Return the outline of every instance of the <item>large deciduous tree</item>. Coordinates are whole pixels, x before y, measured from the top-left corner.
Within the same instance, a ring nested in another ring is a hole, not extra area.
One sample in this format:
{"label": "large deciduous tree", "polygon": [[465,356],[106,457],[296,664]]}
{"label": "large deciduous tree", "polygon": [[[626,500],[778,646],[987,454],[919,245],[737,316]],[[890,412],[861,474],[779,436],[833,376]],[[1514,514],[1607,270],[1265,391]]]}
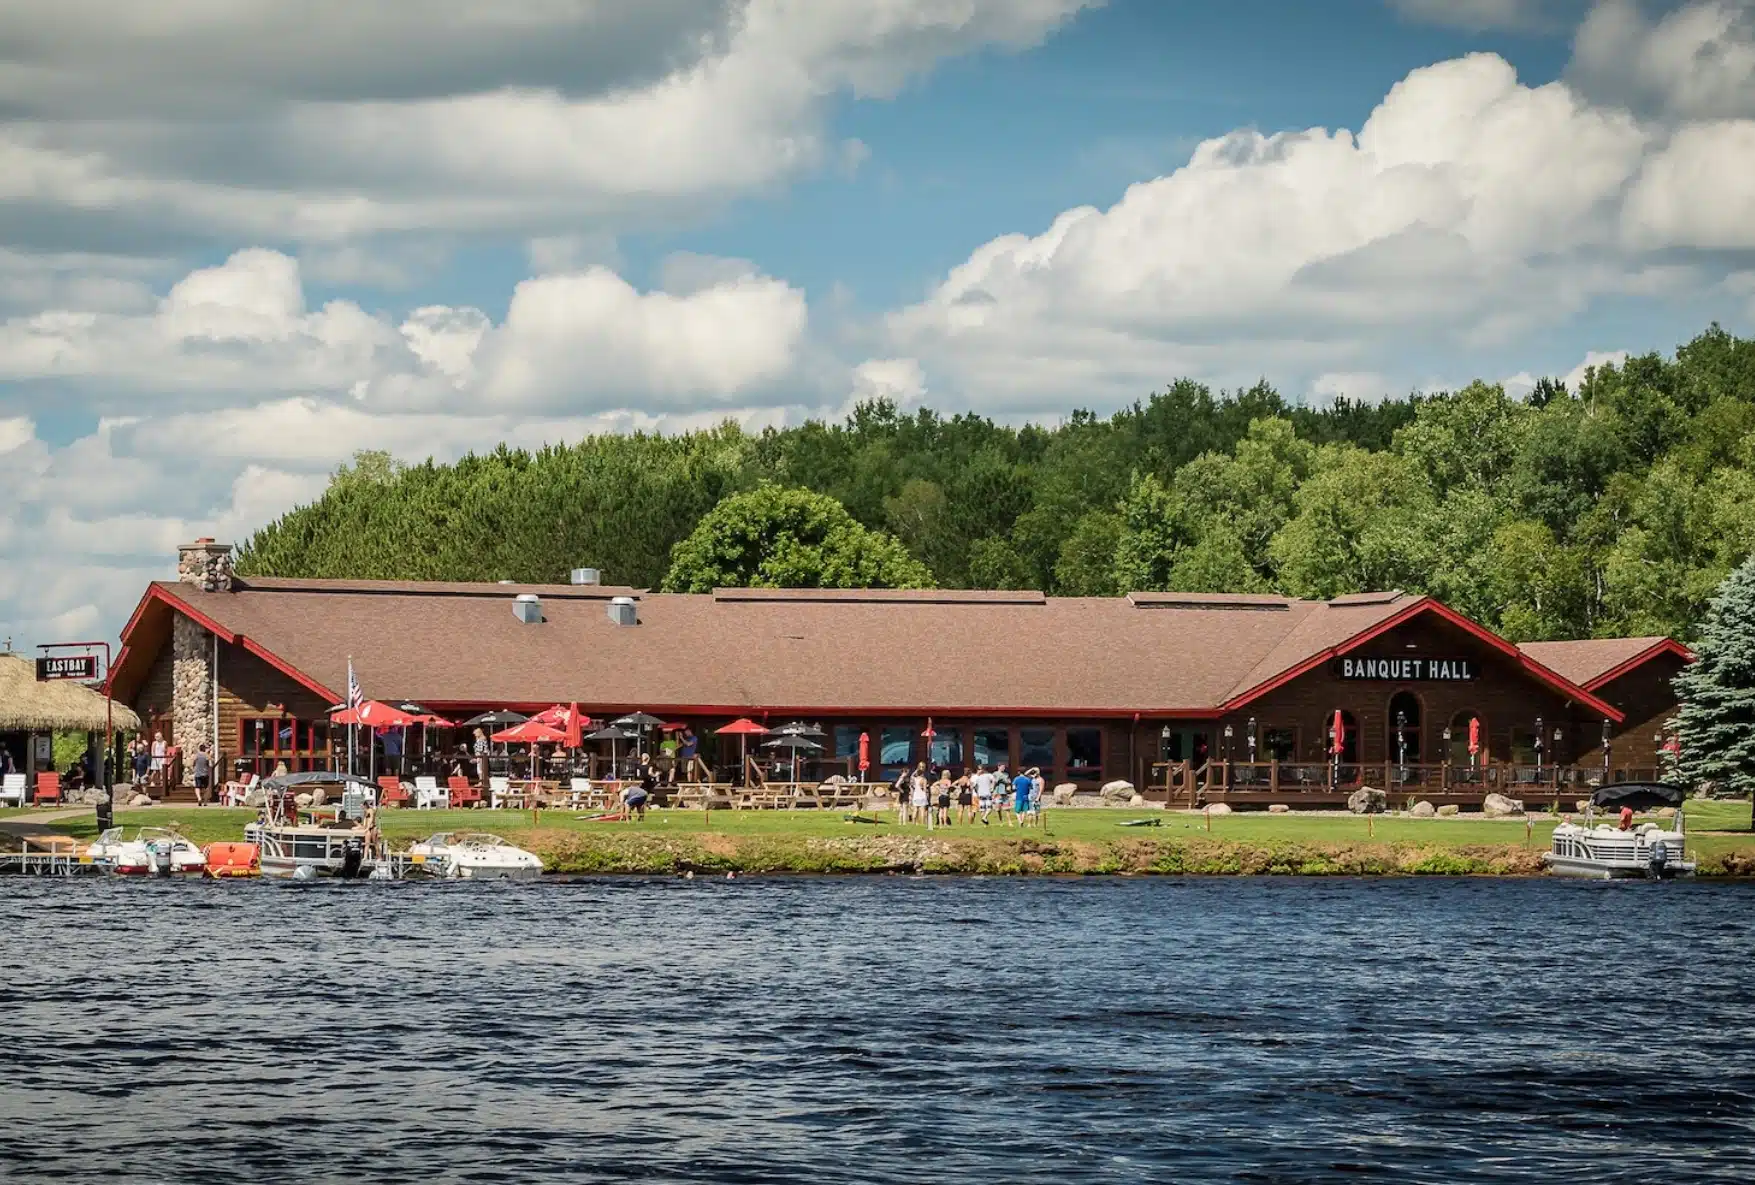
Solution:
{"label": "large deciduous tree", "polygon": [[831,588],[932,588],[932,573],[890,535],[861,526],[834,497],[765,482],[756,488],[727,498],[705,515],[692,533],[676,545],[663,588],[673,592],[707,592],[720,587]]}

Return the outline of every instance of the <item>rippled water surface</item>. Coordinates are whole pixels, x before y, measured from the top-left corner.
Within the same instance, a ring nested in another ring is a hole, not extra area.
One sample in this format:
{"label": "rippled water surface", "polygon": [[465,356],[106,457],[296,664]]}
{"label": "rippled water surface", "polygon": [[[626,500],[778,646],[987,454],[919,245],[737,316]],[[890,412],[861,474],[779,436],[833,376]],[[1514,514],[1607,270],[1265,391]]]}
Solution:
{"label": "rippled water surface", "polygon": [[514,886],[193,884],[12,879],[0,883],[8,923],[0,1093],[0,1173],[7,1181],[898,1181],[1755,1181],[1755,889],[1722,885],[1605,885],[1540,881],[611,880]]}

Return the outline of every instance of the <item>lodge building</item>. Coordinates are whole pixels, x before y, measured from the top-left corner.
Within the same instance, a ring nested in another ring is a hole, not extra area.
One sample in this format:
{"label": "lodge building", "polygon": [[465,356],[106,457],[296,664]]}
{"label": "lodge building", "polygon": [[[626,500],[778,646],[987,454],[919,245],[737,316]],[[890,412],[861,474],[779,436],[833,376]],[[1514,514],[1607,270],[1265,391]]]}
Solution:
{"label": "lodge building", "polygon": [[412,701],[453,720],[496,706],[528,711],[571,702],[598,719],[638,710],[689,724],[705,738],[703,756],[717,767],[736,763],[736,747],[715,749],[712,729],[738,716],[772,725],[805,718],[826,733],[813,776],[850,771],[861,733],[870,739],[871,780],[887,779],[907,764],[1039,766],[1049,780],[1091,789],[1122,778],[1154,796],[1267,801],[1330,797],[1360,783],[1409,783],[1468,798],[1517,780],[1567,799],[1585,779],[1651,777],[1675,702],[1668,681],[1692,656],[1669,638],[1512,644],[1431,598],[1389,591],[1316,601],[1253,595],[1138,593],[1112,598],[1057,598],[1030,591],[725,589],[689,596],[591,583],[544,585],[263,578],[234,575],[229,546],[204,539],[180,548],[178,580],[152,583],[125,628],[111,691],[185,754],[207,742],[224,768],[328,768],[341,741],[328,716],[345,695],[349,660],[368,698]]}

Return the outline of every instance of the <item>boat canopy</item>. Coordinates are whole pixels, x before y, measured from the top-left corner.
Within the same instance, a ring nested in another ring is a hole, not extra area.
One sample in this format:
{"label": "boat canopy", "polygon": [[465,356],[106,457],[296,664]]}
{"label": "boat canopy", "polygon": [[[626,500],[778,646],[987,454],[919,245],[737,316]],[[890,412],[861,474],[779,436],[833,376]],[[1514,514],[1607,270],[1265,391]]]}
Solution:
{"label": "boat canopy", "polygon": [[325,771],[308,771],[264,779],[258,784],[264,791],[287,791],[310,785],[356,785],[375,794],[379,788],[376,784],[364,778],[343,772]]}
{"label": "boat canopy", "polygon": [[1670,784],[1655,782],[1623,782],[1599,787],[1592,795],[1590,801],[1594,807],[1617,809],[1624,807],[1639,810],[1667,807],[1679,807],[1686,801],[1687,793],[1684,788]]}

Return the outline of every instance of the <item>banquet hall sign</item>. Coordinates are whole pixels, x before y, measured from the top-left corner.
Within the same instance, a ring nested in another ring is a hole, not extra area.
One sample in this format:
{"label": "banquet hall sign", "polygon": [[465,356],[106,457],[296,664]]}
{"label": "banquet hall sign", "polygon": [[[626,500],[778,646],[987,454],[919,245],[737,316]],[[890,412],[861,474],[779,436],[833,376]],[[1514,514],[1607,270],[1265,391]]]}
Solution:
{"label": "banquet hall sign", "polygon": [[1352,657],[1336,660],[1336,673],[1341,679],[1360,681],[1432,682],[1471,682],[1478,677],[1477,667],[1472,660],[1453,658],[1398,657],[1387,658]]}

